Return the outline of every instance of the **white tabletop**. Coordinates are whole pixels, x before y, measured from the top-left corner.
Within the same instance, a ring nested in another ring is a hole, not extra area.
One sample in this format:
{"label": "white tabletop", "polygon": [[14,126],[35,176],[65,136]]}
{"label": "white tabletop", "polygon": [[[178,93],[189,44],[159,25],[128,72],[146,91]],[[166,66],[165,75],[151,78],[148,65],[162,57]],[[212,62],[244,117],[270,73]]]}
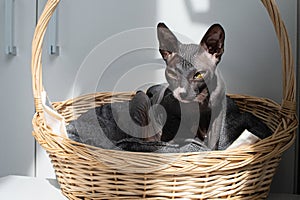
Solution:
{"label": "white tabletop", "polygon": [[[67,198],[63,196],[60,191],[58,183],[53,179],[42,179],[29,177],[17,176],[8,176],[6,177],[0,178],[0,199],[24,200],[67,200]],[[300,196],[296,195],[286,194],[270,194],[268,200],[300,200]]]}
{"label": "white tabletop", "polygon": [[63,196],[56,181],[52,179],[41,179],[29,177],[17,176],[9,176],[0,178],[0,199],[25,200],[67,200],[67,198]]}

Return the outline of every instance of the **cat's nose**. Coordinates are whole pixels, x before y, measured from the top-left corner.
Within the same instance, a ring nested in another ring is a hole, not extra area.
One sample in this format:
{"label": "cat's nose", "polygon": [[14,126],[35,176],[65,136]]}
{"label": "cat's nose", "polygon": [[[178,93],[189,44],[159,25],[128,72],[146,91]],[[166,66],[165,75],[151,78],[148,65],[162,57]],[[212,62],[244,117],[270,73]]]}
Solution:
{"label": "cat's nose", "polygon": [[179,94],[182,99],[185,99],[188,95],[188,93],[186,92],[182,92]]}

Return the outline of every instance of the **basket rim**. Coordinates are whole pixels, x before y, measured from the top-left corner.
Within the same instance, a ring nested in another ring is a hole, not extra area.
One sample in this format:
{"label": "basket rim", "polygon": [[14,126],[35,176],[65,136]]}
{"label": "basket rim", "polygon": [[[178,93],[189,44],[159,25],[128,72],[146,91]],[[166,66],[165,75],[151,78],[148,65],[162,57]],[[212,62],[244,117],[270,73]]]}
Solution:
{"label": "basket rim", "polygon": [[[297,123],[292,123],[279,132],[288,132],[288,134],[284,134],[281,138],[271,136],[251,145],[229,150],[217,151],[197,152],[175,153],[136,152],[124,151],[101,148],[76,142],[68,138],[53,133],[43,124],[39,122],[43,116],[39,113],[35,113],[33,120],[33,124],[38,124],[38,126],[34,126],[33,136],[50,155],[57,157],[66,157],[65,151],[69,154],[80,158],[99,162],[106,165],[111,170],[115,170],[122,173],[149,173],[149,171],[157,173],[173,173],[174,171],[168,169],[166,162],[175,162],[197,160],[194,164],[190,163],[193,167],[196,170],[211,172],[215,171],[217,166],[219,171],[223,171],[243,168],[254,162],[258,163],[263,160],[275,157],[280,157],[282,153],[292,145],[296,136],[295,131],[297,127]],[[134,163],[135,159],[146,160],[149,166],[140,168],[139,163]],[[202,167],[197,169],[197,163],[201,161],[202,164],[207,162],[207,167]],[[213,159],[215,164],[208,164],[211,163],[210,159]],[[126,164],[128,168],[122,168]],[[281,129],[284,125],[280,125]]]}
{"label": "basket rim", "polygon": [[[63,101],[54,102],[52,103],[55,109],[59,111],[63,107],[68,106],[72,107],[76,101],[80,102],[81,101],[86,102],[86,99],[96,98],[99,96],[107,95],[106,99],[116,96],[119,98],[121,98],[117,95],[130,97],[136,93],[133,92],[99,92],[87,94],[74,98]],[[251,153],[254,149],[258,149],[262,147],[266,143],[270,144],[279,143],[278,139],[286,139],[286,136],[280,138],[276,137],[281,135],[281,131],[277,132],[269,137],[250,145],[239,147],[239,151]],[[233,94],[226,94],[234,99],[250,99],[256,102],[262,102],[267,105],[267,104],[271,107],[280,115],[282,115],[282,111],[279,104],[271,99],[267,98],[247,95]],[[54,134],[58,141],[66,140],[70,144],[74,144],[77,146],[87,147],[90,149],[99,150],[109,152],[120,152],[120,150],[116,150],[106,149],[85,144],[79,143],[63,136],[58,135]],[[283,130],[289,130],[289,132],[294,132],[297,128],[298,120],[295,120],[294,123],[290,123],[286,125],[282,123],[278,124],[277,128],[284,127]],[[232,152],[236,152],[236,149],[230,149],[221,151],[217,150],[208,151],[214,154],[224,154],[230,153]],[[193,154],[197,155],[202,152],[189,152],[185,153],[165,153],[163,154],[182,155],[193,155]],[[138,152],[122,151],[130,154],[145,155],[149,155],[149,152]],[[293,141],[294,135],[292,135],[289,143],[285,149],[289,148]],[[33,118],[33,121],[39,117],[40,113],[36,112]],[[44,128],[49,132],[52,131],[45,126]],[[159,154],[158,152],[153,154]]]}

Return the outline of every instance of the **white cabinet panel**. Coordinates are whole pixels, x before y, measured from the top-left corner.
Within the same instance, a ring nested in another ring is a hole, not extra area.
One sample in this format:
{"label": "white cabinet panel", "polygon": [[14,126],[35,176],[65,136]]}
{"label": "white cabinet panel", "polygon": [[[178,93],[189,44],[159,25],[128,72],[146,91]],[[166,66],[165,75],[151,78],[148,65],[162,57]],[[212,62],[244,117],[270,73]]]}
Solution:
{"label": "white cabinet panel", "polygon": [[17,56],[9,56],[5,54],[4,34],[5,30],[4,24],[5,20],[4,14],[5,12],[5,0],[0,0],[0,90],[1,88],[0,121],[1,126],[0,133],[0,176],[12,174],[34,176],[34,140],[32,136],[32,129],[31,120],[34,113],[33,99],[32,94],[30,65],[31,57],[31,43],[35,25],[36,15],[35,13],[36,7],[35,1],[30,0],[14,1],[14,41],[17,48]]}

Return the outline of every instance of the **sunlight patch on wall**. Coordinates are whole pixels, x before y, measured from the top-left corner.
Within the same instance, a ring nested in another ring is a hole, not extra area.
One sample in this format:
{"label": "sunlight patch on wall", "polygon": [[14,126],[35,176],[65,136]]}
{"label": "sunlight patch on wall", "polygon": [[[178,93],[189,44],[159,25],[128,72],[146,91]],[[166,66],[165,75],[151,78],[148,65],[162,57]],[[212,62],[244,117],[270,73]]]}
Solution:
{"label": "sunlight patch on wall", "polygon": [[[207,29],[209,25],[193,21],[192,22],[191,15],[194,13],[199,13],[208,12],[210,8],[210,4],[209,0],[185,0],[187,1],[181,0],[158,0],[157,3],[157,21],[163,22],[173,31],[174,31],[177,37],[181,42],[186,43],[199,43],[204,33]],[[189,4],[189,6],[186,5]]]}
{"label": "sunlight patch on wall", "polygon": [[210,8],[210,1],[208,0],[190,0],[192,6],[195,12],[199,13],[208,12]]}

